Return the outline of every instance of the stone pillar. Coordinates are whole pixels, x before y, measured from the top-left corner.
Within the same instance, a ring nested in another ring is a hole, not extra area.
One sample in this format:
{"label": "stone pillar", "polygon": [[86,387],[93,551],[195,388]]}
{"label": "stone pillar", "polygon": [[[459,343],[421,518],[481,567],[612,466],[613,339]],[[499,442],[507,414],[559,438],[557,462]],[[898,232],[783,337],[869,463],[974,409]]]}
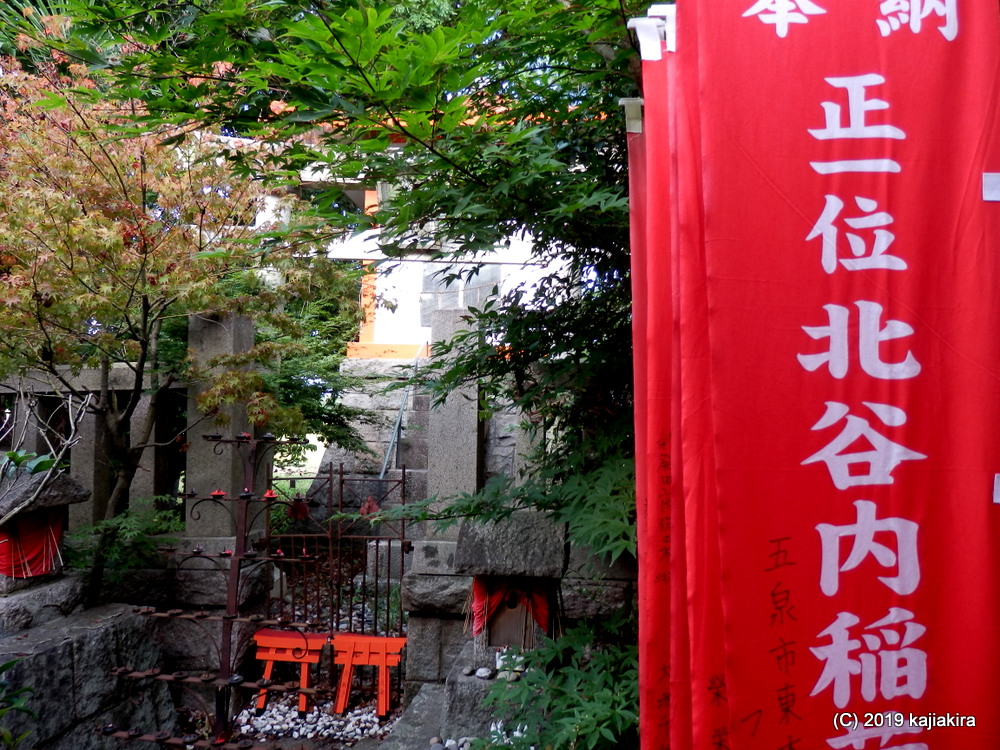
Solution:
{"label": "stone pillar", "polygon": [[[432,409],[428,417],[427,496],[438,496],[441,505],[445,504],[448,498],[464,492],[474,492],[482,486],[483,476],[482,445],[482,426],[479,419],[478,388],[473,385],[451,392],[444,403]],[[459,330],[468,330],[468,322],[462,318],[466,313],[461,310],[437,310],[432,313],[432,337],[435,342],[450,340]],[[428,529],[427,539],[457,540],[458,527],[453,527],[447,531],[431,533]]]}
{"label": "stone pillar", "polygon": [[465,608],[472,582],[471,576],[456,575],[454,567],[456,541],[416,541],[412,552],[410,569],[404,577],[403,592],[403,606],[409,613],[406,677],[408,683],[433,682],[443,681],[460,651],[469,638],[465,631]]}
{"label": "stone pillar", "polygon": [[[151,446],[145,449],[137,471],[130,487],[130,501],[140,498],[152,498],[156,493],[155,489],[154,476],[155,448]],[[130,425],[133,436],[138,434],[147,416],[150,407],[148,395],[144,394],[130,421]],[[150,439],[155,442],[155,429]]]}
{"label": "stone pillar", "polygon": [[69,526],[71,530],[93,524],[104,519],[110,492],[111,475],[106,453],[107,430],[104,421],[99,415],[88,413],[83,418],[78,426],[80,439],[71,449],[70,476],[83,486],[92,489],[91,497],[88,501],[70,506],[69,515]]}
{"label": "stone pillar", "polygon": [[[230,421],[222,427],[211,420],[197,421],[204,416],[196,406],[197,387],[190,387],[188,395],[188,443],[185,491],[204,496],[218,488],[235,495],[243,490],[244,474],[242,457],[234,446],[223,446],[203,440],[202,435],[217,433],[230,437],[249,430],[244,406],[233,406],[225,409]],[[189,321],[189,348],[194,352],[198,362],[204,363],[216,356],[242,353],[251,348],[254,342],[254,327],[248,318],[228,316],[192,316]],[[191,517],[192,503],[189,499],[186,509],[186,534],[190,537],[222,537],[235,535],[233,519],[227,510],[212,503],[203,503],[197,507],[198,518]]]}

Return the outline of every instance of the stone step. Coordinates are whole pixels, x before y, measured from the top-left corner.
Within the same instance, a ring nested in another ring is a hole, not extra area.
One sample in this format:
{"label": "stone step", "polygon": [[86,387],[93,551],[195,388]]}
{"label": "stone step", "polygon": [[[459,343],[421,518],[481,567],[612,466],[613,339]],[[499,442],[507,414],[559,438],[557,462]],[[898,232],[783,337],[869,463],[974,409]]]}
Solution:
{"label": "stone step", "polygon": [[372,739],[363,740],[354,746],[356,750],[425,750],[429,747],[429,738],[439,735],[441,730],[441,718],[444,711],[445,688],[443,684],[427,683],[421,686],[387,738],[380,743]]}

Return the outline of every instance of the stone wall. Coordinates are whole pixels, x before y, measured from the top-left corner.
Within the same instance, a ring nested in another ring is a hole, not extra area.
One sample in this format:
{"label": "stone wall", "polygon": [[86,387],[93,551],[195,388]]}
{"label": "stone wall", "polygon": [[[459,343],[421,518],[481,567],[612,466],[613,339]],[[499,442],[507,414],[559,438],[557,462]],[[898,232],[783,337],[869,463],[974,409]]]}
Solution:
{"label": "stone wall", "polygon": [[0,596],[0,640],[9,635],[56,620],[70,614],[79,607],[83,598],[83,585],[82,578],[78,573],[38,583],[30,588],[9,594]]}
{"label": "stone wall", "polygon": [[414,693],[421,683],[443,681],[462,648],[469,639],[466,624],[466,609],[472,581],[471,576],[457,574],[455,570],[455,553],[458,542],[447,540],[415,540],[410,569],[403,579],[403,607],[409,613],[407,637],[406,674],[408,692]]}
{"label": "stone wall", "polygon": [[[371,453],[351,452],[337,446],[327,448],[319,464],[324,467],[332,466],[335,471],[342,465],[346,473],[378,476],[384,464],[387,478],[397,479],[405,466],[407,481],[407,497],[411,500],[423,500],[427,495],[428,434],[427,429],[430,398],[411,389],[389,389],[410,377],[414,367],[413,360],[377,359],[346,359],[341,366],[342,373],[355,380],[355,385],[341,395],[343,405],[366,409],[372,416],[357,428]],[[399,431],[394,441],[393,434],[398,421]],[[416,362],[419,368],[425,360]]]}
{"label": "stone wall", "polygon": [[99,735],[94,729],[113,723],[122,728],[151,727],[172,731],[175,724],[174,709],[165,683],[153,680],[141,681],[120,679],[109,674],[111,668],[123,665],[144,669],[159,665],[160,653],[154,643],[152,619],[135,615],[125,605],[108,605],[64,618],[60,618],[15,635],[0,636],[0,663],[17,660],[15,666],[3,676],[13,685],[32,690],[26,705],[36,713],[37,719],[19,712],[8,713],[4,719],[5,726],[15,734],[32,731],[24,747],[82,750],[111,750],[119,747],[119,742]]}
{"label": "stone wall", "polygon": [[[551,582],[559,592],[560,615],[564,625],[576,620],[606,616],[631,602],[637,573],[634,559],[621,559],[612,566],[569,543],[565,526],[538,512],[519,512],[502,522],[483,524],[465,520],[443,534],[427,527],[421,539],[414,540],[411,566],[403,581],[403,603],[409,615],[406,667],[407,695],[415,695],[424,685],[447,683],[441,697],[441,731],[451,736],[482,734],[489,726],[489,716],[478,707],[493,681],[474,676],[473,670],[495,660],[494,650],[487,648],[485,634],[474,640],[467,620],[473,576],[533,578]],[[517,481],[525,474],[524,456],[531,450],[531,436],[521,428],[522,416],[514,410],[500,410],[484,421],[479,413],[476,388],[454,393],[427,413],[428,456],[427,471],[428,496],[437,496],[443,506],[448,497],[480,489],[491,476],[508,476]],[[435,311],[433,340],[447,339],[467,324],[461,311]]]}

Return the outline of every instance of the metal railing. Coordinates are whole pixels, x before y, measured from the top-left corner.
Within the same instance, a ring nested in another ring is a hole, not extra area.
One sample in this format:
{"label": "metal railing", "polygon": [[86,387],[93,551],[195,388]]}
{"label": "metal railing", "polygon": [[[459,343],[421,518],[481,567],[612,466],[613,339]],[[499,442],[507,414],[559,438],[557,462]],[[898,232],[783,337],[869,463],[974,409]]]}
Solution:
{"label": "metal railing", "polygon": [[404,635],[405,627],[400,591],[406,547],[404,520],[392,523],[378,520],[377,513],[384,508],[406,503],[406,469],[398,479],[349,474],[330,465],[315,476],[274,477],[271,489],[289,504],[275,507],[288,508],[288,518],[268,517],[265,541],[268,557],[275,561],[276,581],[267,604],[267,615],[280,621],[322,623],[333,632],[391,636]]}

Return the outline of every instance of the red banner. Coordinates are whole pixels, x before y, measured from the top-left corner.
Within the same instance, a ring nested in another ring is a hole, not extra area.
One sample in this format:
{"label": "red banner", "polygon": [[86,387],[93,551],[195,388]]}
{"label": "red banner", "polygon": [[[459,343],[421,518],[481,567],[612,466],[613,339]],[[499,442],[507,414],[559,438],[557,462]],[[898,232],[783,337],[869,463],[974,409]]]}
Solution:
{"label": "red banner", "polygon": [[[650,296],[647,315],[668,304],[675,306],[673,509],[649,496],[643,543],[654,545],[655,513],[671,519],[673,593],[649,594],[648,607],[670,611],[671,738],[674,749],[853,750],[994,750],[1000,746],[1000,691],[993,676],[1000,652],[992,626],[1000,601],[1000,388],[1000,149],[994,136],[1000,75],[1000,16],[995,3],[967,0],[748,0],[742,3],[702,0],[679,6],[676,59],[663,65],[676,67],[675,86],[645,83],[647,130],[655,99],[671,100],[675,190],[666,203],[648,202],[646,214],[679,212],[674,234],[674,302]],[[643,747],[650,748],[651,727],[643,721]],[[647,259],[656,241],[646,236]]]}
{"label": "red banner", "polygon": [[[647,205],[668,203],[671,192],[671,145],[667,117],[667,98],[653,103],[652,130],[644,128],[637,110],[641,104],[637,99],[627,103],[631,216],[632,269],[637,499],[637,534],[642,541],[639,551],[639,668],[640,718],[646,746],[660,750],[669,747],[669,660],[671,619],[669,605],[658,606],[658,597],[667,598],[670,587],[669,503],[671,490],[669,468],[671,431],[672,367],[672,312],[668,304],[671,285],[670,214],[664,211],[647,212]],[[654,86],[667,87],[666,69],[658,66],[646,71]]]}

